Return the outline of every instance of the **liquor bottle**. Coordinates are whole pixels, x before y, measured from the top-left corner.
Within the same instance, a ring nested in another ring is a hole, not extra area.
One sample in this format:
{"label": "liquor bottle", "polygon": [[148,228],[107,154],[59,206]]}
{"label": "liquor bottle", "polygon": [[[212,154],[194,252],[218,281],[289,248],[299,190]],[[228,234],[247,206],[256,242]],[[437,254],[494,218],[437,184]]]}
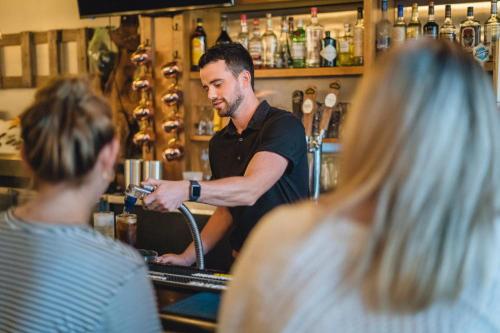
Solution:
{"label": "liquor bottle", "polygon": [[317,7],[311,7],[311,22],[306,28],[306,67],[320,67],[320,60],[321,42],[323,37],[324,27],[318,23],[317,11]]}
{"label": "liquor bottle", "polygon": [[292,38],[295,30],[294,27],[294,18],[290,16],[289,18],[288,16],[289,35],[288,36],[289,41],[290,49],[292,60],[291,67],[293,67],[293,43]]}
{"label": "liquor bottle", "polygon": [[422,31],[421,33],[422,28],[421,23],[419,19],[418,8],[418,3],[413,3],[412,8],[412,14],[411,19],[407,27],[407,31],[406,38],[408,40],[414,39],[418,39],[422,35]]}
{"label": "liquor bottle", "polygon": [[467,18],[461,22],[460,27],[460,43],[466,52],[472,53],[474,48],[480,43],[481,33],[481,25],[478,20],[474,20],[473,7],[467,7]]}
{"label": "liquor bottle", "polygon": [[260,35],[260,24],[259,19],[255,18],[253,22],[252,38],[249,41],[249,52],[253,60],[254,68],[259,69],[257,68],[262,68],[263,62],[263,46],[262,39]]}
{"label": "liquor bottle", "polygon": [[485,24],[484,42],[485,46],[489,48],[489,61],[493,61],[496,55],[497,42],[499,38],[500,34],[500,20],[497,15],[497,0],[491,0],[491,15]]}
{"label": "liquor bottle", "polygon": [[354,47],[352,33],[351,24],[346,23],[344,26],[344,36],[338,39],[338,57],[337,66],[351,66],[353,63],[353,51]]}
{"label": "liquor bottle", "polygon": [[377,53],[383,52],[388,50],[391,45],[391,31],[392,25],[388,18],[388,11],[387,13],[388,5],[388,0],[382,0],[381,7],[382,5],[382,17],[380,21],[376,25],[376,49]]}
{"label": "liquor bottle", "polygon": [[263,53],[264,57],[263,60],[263,64],[265,68],[275,68],[276,66],[275,59],[277,52],[278,45],[278,41],[276,36],[273,30],[272,23],[272,16],[269,12],[266,15],[266,28],[265,32],[262,37],[263,47]]}
{"label": "liquor bottle", "polygon": [[354,34],[353,41],[354,45],[353,56],[353,65],[360,66],[358,65],[363,65],[363,50],[364,28],[363,11],[363,7],[357,7],[357,20],[354,27]]}
{"label": "liquor bottle", "polygon": [[397,19],[395,23],[394,24],[392,31],[392,37],[391,42],[393,46],[397,46],[401,45],[405,42],[406,38],[406,34],[407,28],[404,18],[404,7],[402,4],[398,4],[397,9]]}
{"label": "liquor bottle", "polygon": [[201,18],[197,18],[197,26],[191,38],[191,70],[195,71],[199,70],[199,61],[201,57],[206,51],[207,44],[206,43],[206,34],[203,27],[203,21]]}
{"label": "liquor bottle", "polygon": [[240,17],[241,30],[239,34],[238,35],[238,42],[241,44],[248,50],[249,44],[249,37],[247,21],[247,17],[245,14],[241,14]]}
{"label": "liquor bottle", "polygon": [[320,53],[321,59],[321,67],[334,67],[336,64],[337,53],[336,46],[336,40],[331,37],[330,35],[330,31],[326,31],[325,33],[325,37],[322,41],[322,49]]}
{"label": "liquor bottle", "polygon": [[439,27],[437,23],[435,21],[434,4],[433,0],[429,2],[428,13],[428,20],[426,24],[424,25],[423,30],[423,34],[426,38],[427,37],[434,39],[437,39],[439,35]]}
{"label": "liquor bottle", "polygon": [[227,15],[221,15],[221,31],[216,41],[216,44],[228,44],[232,42],[227,32],[228,21]]}
{"label": "liquor bottle", "polygon": [[292,50],[293,68],[305,68],[306,44],[306,38],[305,31],[303,27],[303,20],[299,17],[297,25],[297,29],[293,32],[292,39]]}
{"label": "liquor bottle", "polygon": [[292,60],[290,48],[290,43],[289,24],[285,16],[283,15],[281,25],[281,32],[278,45],[278,58],[275,65],[279,68],[288,68],[292,66]]}
{"label": "liquor bottle", "polygon": [[445,18],[444,22],[439,31],[439,38],[449,40],[455,43],[456,39],[456,30],[455,26],[452,21],[451,14],[451,5],[446,5],[445,8]]}

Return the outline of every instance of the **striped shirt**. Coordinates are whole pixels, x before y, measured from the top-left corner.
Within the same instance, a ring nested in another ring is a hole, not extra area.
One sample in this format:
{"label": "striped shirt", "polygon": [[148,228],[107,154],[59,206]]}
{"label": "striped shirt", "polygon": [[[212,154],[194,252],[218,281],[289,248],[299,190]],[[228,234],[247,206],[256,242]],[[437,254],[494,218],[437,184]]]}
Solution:
{"label": "striped shirt", "polygon": [[131,248],[99,234],[88,226],[79,226],[58,224],[32,223],[18,219],[9,211],[0,213],[0,332],[161,332],[152,286],[148,280],[145,264],[139,255]]}

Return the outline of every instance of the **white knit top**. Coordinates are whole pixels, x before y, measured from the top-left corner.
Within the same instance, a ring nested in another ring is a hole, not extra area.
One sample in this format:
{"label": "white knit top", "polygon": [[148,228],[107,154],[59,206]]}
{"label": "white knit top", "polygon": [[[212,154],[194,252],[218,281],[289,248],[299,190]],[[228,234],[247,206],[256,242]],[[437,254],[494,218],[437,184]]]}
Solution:
{"label": "white knit top", "polygon": [[[500,261],[497,262],[493,278],[484,289],[480,289],[476,286],[467,286],[455,303],[439,302],[416,314],[400,315],[389,313],[373,313],[366,308],[357,290],[344,288],[342,282],[343,265],[352,246],[364,241],[367,236],[369,229],[361,224],[346,220],[331,221],[319,223],[317,210],[311,202],[294,206],[277,209],[263,219],[249,238],[234,267],[234,278],[223,298],[219,319],[219,332],[256,332],[260,333],[273,332],[375,332],[401,333],[414,332],[466,332],[477,333],[500,332]],[[497,254],[500,258],[500,236]]]}

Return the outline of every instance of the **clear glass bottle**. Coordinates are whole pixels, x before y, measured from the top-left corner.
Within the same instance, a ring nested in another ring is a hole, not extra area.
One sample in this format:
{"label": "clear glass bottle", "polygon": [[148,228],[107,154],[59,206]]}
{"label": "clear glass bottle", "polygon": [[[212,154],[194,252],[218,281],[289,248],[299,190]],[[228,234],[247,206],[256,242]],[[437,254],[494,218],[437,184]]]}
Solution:
{"label": "clear glass bottle", "polygon": [[354,47],[353,54],[353,65],[358,66],[363,65],[363,51],[364,29],[363,8],[358,6],[357,11],[357,20],[354,27],[353,38]]}
{"label": "clear glass bottle", "polygon": [[245,14],[241,14],[240,16],[240,20],[241,28],[240,32],[238,35],[238,42],[241,44],[248,50],[249,46],[249,37],[247,21],[247,15]]}
{"label": "clear glass bottle", "polygon": [[406,38],[407,40],[416,39],[420,38],[422,34],[422,27],[421,23],[419,19],[418,7],[418,3],[413,3],[412,8],[412,14],[411,19],[407,27],[407,31]]}
{"label": "clear glass bottle", "polygon": [[491,0],[491,15],[485,23],[484,42],[485,46],[489,48],[489,61],[493,61],[496,53],[497,42],[500,36],[500,20],[497,14],[497,0]]}
{"label": "clear glass bottle", "polygon": [[397,46],[401,45],[405,42],[406,38],[407,27],[404,18],[404,7],[402,4],[398,4],[397,9],[397,18],[394,24],[392,31],[392,38],[391,40],[392,46]]}
{"label": "clear glass bottle", "polygon": [[197,26],[191,38],[191,70],[195,71],[199,70],[199,61],[202,55],[206,52],[207,46],[206,34],[203,27],[203,22],[202,18],[197,18],[196,23],[197,21]]}
{"label": "clear glass bottle", "polygon": [[480,43],[481,33],[481,25],[479,21],[474,19],[473,7],[467,7],[467,18],[461,22],[460,27],[460,43],[466,52],[472,53],[474,48]]}
{"label": "clear glass bottle", "polygon": [[318,23],[317,11],[317,7],[311,7],[311,22],[306,28],[306,67],[319,67],[321,59],[320,60],[321,42],[323,37],[324,27]]}
{"label": "clear glass bottle", "polygon": [[439,35],[439,27],[438,25],[435,21],[434,2],[430,0],[428,8],[428,20],[426,24],[424,25],[423,30],[423,35],[428,38],[437,39]]}
{"label": "clear glass bottle", "polygon": [[297,25],[297,29],[293,32],[292,39],[292,50],[293,68],[305,68],[306,46],[306,38],[305,31],[303,27],[303,20],[299,17]]}
{"label": "clear glass bottle", "polygon": [[279,68],[288,68],[292,66],[292,60],[290,48],[290,40],[289,25],[288,21],[284,15],[281,22],[281,32],[278,45],[278,58],[275,65]]}
{"label": "clear glass bottle", "polygon": [[377,22],[376,27],[376,52],[378,53],[383,52],[388,50],[391,45],[391,35],[392,25],[388,18],[388,0],[382,0],[381,4],[382,14],[381,20]]}
{"label": "clear glass bottle", "polygon": [[336,66],[337,51],[336,50],[336,40],[331,37],[330,35],[330,31],[326,31],[325,33],[325,37],[322,42],[322,49],[320,53],[321,59],[321,67],[332,67]]}
{"label": "clear glass bottle", "polygon": [[249,42],[249,52],[252,58],[254,66],[257,69],[262,68],[263,62],[263,46],[262,39],[260,33],[260,24],[259,19],[255,18],[253,21],[253,25],[252,36]]}
{"label": "clear glass bottle", "polygon": [[455,43],[456,39],[456,35],[457,33],[456,28],[452,21],[451,14],[451,5],[446,5],[445,8],[445,19],[443,24],[440,28],[439,33],[439,38],[449,40]]}
{"label": "clear glass bottle", "polygon": [[228,20],[227,15],[221,15],[221,31],[216,41],[216,44],[228,44],[232,42],[227,32]]}
{"label": "clear glass bottle", "polygon": [[338,51],[337,49],[338,54],[337,65],[340,66],[353,66],[353,55],[354,45],[353,41],[351,24],[346,23],[344,26],[344,36],[338,39]]}
{"label": "clear glass bottle", "polygon": [[276,63],[275,63],[278,46],[278,40],[276,35],[273,30],[272,21],[272,14],[267,12],[266,17],[266,28],[265,32],[262,37],[263,47],[263,56],[264,54],[263,64],[265,68],[276,68]]}

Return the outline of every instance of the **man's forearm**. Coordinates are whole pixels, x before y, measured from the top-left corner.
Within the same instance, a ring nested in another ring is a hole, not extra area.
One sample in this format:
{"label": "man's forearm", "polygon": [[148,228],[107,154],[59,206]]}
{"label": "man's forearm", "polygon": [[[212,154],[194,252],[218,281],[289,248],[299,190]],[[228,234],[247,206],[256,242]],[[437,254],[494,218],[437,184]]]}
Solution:
{"label": "man's forearm", "polygon": [[287,167],[288,163],[287,159],[275,153],[263,151],[255,154],[246,169],[244,176],[223,178],[214,181],[202,182],[201,195],[199,201],[218,206],[232,207],[237,206],[251,206],[267,191],[277,182],[284,173]]}
{"label": "man's forearm", "polygon": [[201,195],[198,201],[217,206],[233,207],[236,206],[252,206],[255,202],[262,194],[258,186],[254,180],[249,177],[240,176],[242,177],[230,177],[217,180],[201,182]]}
{"label": "man's forearm", "polygon": [[[231,226],[232,222],[232,217],[230,213],[226,208],[222,207],[218,207],[207,222],[200,235],[202,240],[204,254],[208,253],[217,243],[221,239]],[[196,254],[194,244],[192,241],[190,244],[182,254],[182,255],[191,266],[196,260]]]}

